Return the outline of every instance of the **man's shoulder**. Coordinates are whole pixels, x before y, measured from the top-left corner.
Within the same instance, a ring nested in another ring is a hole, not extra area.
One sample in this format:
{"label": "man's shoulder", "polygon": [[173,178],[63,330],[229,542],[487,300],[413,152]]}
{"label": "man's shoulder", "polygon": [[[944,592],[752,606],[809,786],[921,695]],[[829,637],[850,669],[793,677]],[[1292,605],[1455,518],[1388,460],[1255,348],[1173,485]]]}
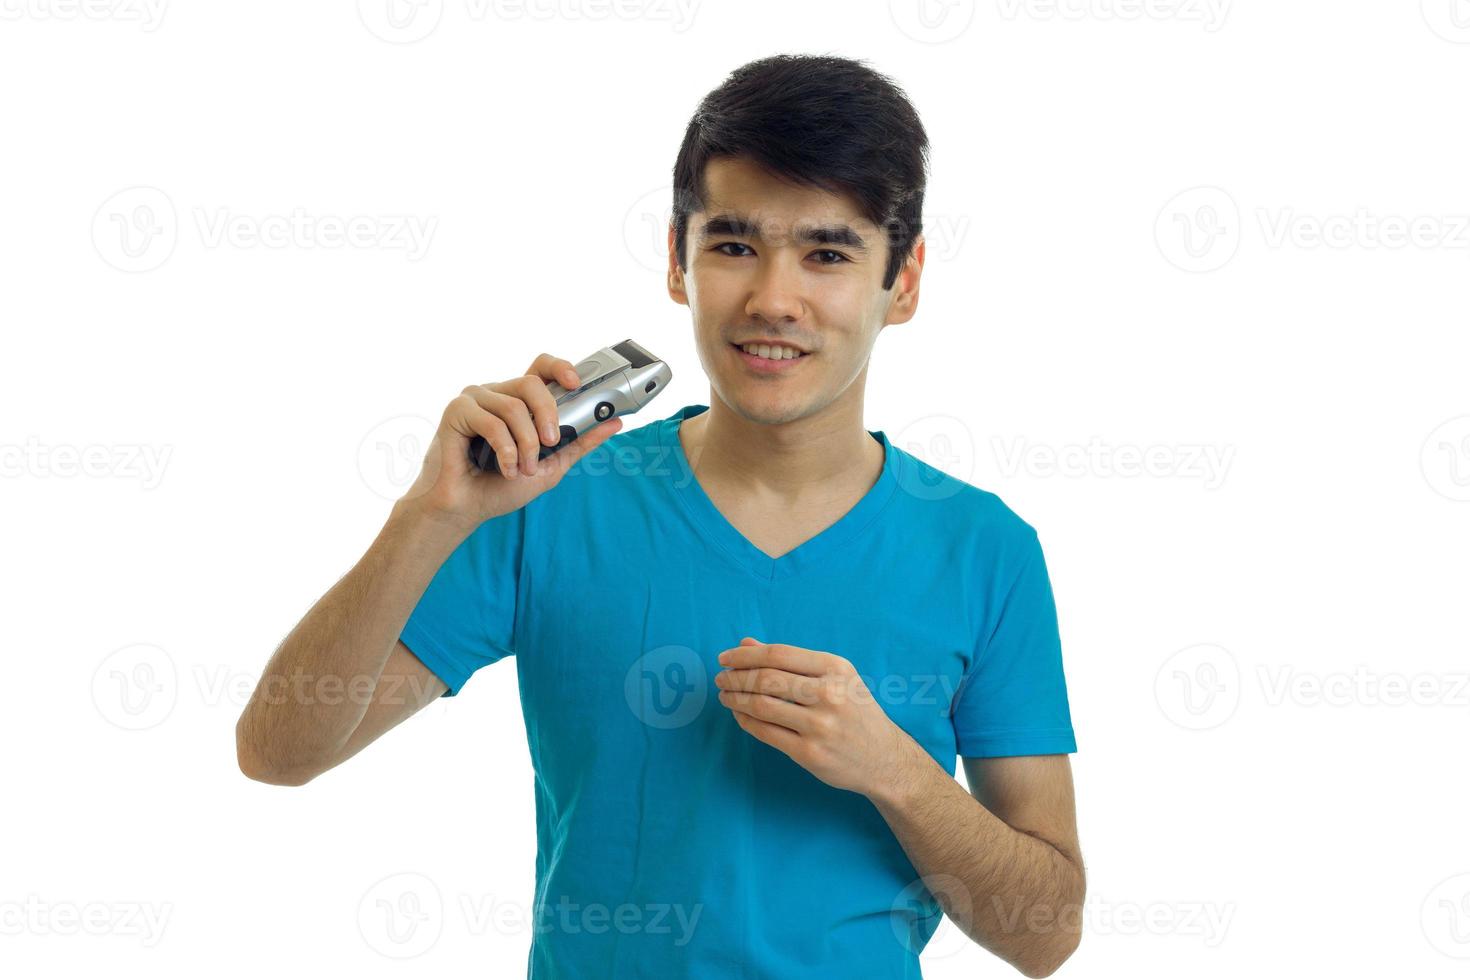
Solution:
{"label": "man's shoulder", "polygon": [[914,509],[922,513],[937,526],[954,532],[963,529],[988,537],[1024,542],[1037,536],[1035,528],[1023,518],[998,494],[951,472],[929,463],[895,445],[898,494]]}

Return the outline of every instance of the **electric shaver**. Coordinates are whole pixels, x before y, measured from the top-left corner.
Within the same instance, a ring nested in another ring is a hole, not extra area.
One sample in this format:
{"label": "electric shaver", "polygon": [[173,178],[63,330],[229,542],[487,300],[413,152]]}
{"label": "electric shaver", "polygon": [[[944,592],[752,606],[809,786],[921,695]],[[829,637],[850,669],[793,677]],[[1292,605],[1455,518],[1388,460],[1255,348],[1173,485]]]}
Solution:
{"label": "electric shaver", "polygon": [[[545,383],[555,400],[560,437],[556,445],[540,445],[538,459],[543,459],[570,444],[590,429],[612,417],[632,414],[647,405],[667,386],[672,376],[670,367],[633,341],[629,339],[598,351],[573,366],[582,385],[570,391],[554,381]],[[470,441],[469,454],[472,464],[485,472],[499,473],[495,452],[483,436],[475,435]]]}

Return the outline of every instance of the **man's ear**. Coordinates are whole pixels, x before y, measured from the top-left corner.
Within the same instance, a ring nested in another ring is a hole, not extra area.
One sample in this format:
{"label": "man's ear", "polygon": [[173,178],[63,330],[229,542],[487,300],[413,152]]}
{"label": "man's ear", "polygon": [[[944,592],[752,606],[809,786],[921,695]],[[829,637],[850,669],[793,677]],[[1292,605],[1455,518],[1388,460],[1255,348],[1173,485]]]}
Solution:
{"label": "man's ear", "polygon": [[915,315],[918,306],[920,282],[925,256],[925,241],[921,233],[916,239],[910,254],[900,269],[894,283],[893,292],[883,325],[905,323]]}
{"label": "man's ear", "polygon": [[671,220],[668,233],[668,265],[667,282],[669,294],[674,301],[683,305],[689,305],[688,295],[685,287],[684,274],[678,263],[675,245],[675,228]]}

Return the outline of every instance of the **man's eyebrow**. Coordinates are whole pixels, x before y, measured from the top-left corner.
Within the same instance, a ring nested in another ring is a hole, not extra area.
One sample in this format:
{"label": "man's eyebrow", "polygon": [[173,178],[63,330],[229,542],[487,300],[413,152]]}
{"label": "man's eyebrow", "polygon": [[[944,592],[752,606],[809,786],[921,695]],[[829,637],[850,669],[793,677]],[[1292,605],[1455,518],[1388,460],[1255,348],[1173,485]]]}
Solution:
{"label": "man's eyebrow", "polygon": [[[807,244],[842,246],[858,252],[868,252],[868,247],[860,235],[848,225],[839,223],[825,226],[798,225],[794,231],[794,238],[798,241]],[[706,221],[700,229],[701,240],[724,236],[758,239],[762,237],[758,226],[744,215],[724,212]]]}

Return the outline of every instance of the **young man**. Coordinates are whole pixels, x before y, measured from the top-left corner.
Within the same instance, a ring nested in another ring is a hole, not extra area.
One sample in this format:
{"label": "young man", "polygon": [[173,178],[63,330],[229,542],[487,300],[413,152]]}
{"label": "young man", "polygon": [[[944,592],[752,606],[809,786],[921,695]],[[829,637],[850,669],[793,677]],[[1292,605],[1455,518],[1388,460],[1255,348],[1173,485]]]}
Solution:
{"label": "young man", "polygon": [[[1033,978],[1051,974],[1078,944],[1084,884],[1067,753],[1075,752],[1053,599],[1037,533],[994,496],[933,469],[862,425],[867,364],[879,331],[915,315],[924,254],[920,222],[928,141],[913,108],[890,80],[847,58],[779,56],[743,65],[699,105],[677,159],[667,288],[690,312],[711,399],[624,433],[612,419],[550,459],[534,463],[539,443],[557,442],[555,406],[544,381],[580,384],[567,361],[542,354],[521,379],[467,388],[448,408],[418,480],[360,564],[312,610],[274,656],[265,677],[367,675],[374,695],[334,708],[253,701],[239,723],[241,769],[256,779],[296,786],[346,759],[436,696],[454,696],[475,671],[513,653],[537,784],[537,900],[530,977],[918,978],[918,954],[947,911],[965,933]],[[503,473],[477,474],[465,463],[468,440],[478,432],[493,444]],[[961,756],[973,797],[953,778]]]}

